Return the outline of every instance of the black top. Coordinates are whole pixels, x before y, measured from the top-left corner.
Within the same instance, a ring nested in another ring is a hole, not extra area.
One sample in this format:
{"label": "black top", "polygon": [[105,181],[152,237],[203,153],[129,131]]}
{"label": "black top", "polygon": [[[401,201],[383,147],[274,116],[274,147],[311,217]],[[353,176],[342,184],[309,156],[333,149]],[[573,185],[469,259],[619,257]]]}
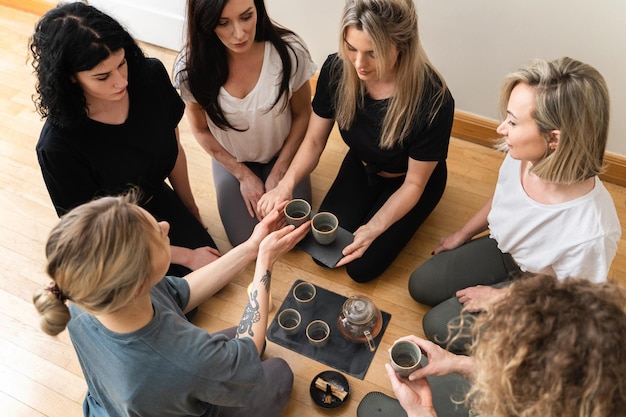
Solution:
{"label": "black top", "polygon": [[[429,123],[430,111],[419,112],[418,119],[407,137],[402,144],[388,150],[379,148],[380,134],[388,100],[374,100],[368,95],[364,96],[364,108],[358,108],[354,121],[349,129],[340,129],[343,140],[360,159],[369,165],[376,166],[379,170],[394,173],[406,173],[408,168],[408,157],[422,161],[444,161],[447,156],[450,135],[454,114],[454,99],[447,89],[442,105],[431,123]],[[328,119],[334,119],[337,87],[342,68],[340,58],[335,54],[330,54],[326,60],[319,74],[315,96],[313,100],[313,110],[318,116]],[[436,90],[441,86],[426,85],[424,89],[423,108],[430,110],[429,103],[433,103]]]}
{"label": "black top", "polygon": [[57,213],[61,215],[72,208],[88,201],[97,196],[119,194],[133,185],[139,186],[146,198],[160,190],[175,164],[178,153],[175,129],[184,114],[184,103],[172,85],[167,72],[159,60],[150,58],[140,79],[129,79],[128,90],[130,106],[127,120],[122,125],[109,125],[86,118],[82,126],[76,130],[61,129],[46,121],[40,135],[36,150],[45,183]]}

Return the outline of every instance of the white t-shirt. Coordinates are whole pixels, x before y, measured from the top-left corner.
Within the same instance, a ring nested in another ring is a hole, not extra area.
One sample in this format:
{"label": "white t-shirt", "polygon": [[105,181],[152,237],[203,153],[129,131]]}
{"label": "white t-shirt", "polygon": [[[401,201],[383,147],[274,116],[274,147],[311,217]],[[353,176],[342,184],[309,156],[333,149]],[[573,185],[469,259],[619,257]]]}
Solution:
{"label": "white t-shirt", "polygon": [[[292,63],[292,75],[289,82],[288,97],[283,96],[279,102],[272,108],[277,97],[282,70],[282,63],[278,52],[270,42],[266,40],[262,68],[257,84],[247,96],[241,99],[231,96],[222,86],[218,99],[221,107],[227,119],[235,128],[248,130],[240,132],[232,130],[222,130],[213,123],[207,115],[207,122],[211,132],[218,142],[223,147],[240,162],[253,162],[266,163],[279,153],[291,129],[292,117],[289,105],[282,111],[285,100],[289,100],[294,92],[300,88],[315,73],[316,67],[303,43],[293,36],[286,36],[285,41],[293,48],[288,48]],[[189,90],[186,80],[175,80],[184,101],[197,102]],[[182,64],[179,56],[174,73],[178,74]]]}
{"label": "white t-shirt", "polygon": [[595,186],[589,193],[573,200],[559,204],[547,205],[536,202],[525,193],[521,181],[521,162],[507,155],[501,167],[488,220],[491,237],[497,241],[499,249],[504,253],[510,253],[523,271],[553,275],[560,279],[571,277],[586,278],[595,282],[606,281],[609,268],[617,250],[617,244],[621,235],[621,228],[612,198],[597,176],[595,180]]}

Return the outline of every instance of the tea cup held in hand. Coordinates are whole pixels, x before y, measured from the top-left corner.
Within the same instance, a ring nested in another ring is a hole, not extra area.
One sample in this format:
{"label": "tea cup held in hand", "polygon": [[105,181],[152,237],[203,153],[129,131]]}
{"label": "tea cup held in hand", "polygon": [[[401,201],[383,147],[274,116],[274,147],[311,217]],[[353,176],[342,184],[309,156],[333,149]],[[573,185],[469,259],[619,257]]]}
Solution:
{"label": "tea cup held in hand", "polygon": [[306,336],[309,341],[313,346],[317,347],[321,347],[325,345],[328,341],[330,337],[330,328],[328,324],[324,321],[320,320],[314,320],[307,325],[306,332]]}
{"label": "tea cup held in hand", "polygon": [[336,239],[339,223],[337,217],[333,214],[329,212],[320,212],[315,215],[312,220],[312,228],[311,228],[313,236],[318,243],[322,245],[329,245]]}
{"label": "tea cup held in hand", "polygon": [[390,350],[390,363],[395,372],[400,376],[407,377],[421,366],[422,353],[420,348],[415,343],[404,340],[402,341],[396,341],[392,346]]}
{"label": "tea cup held in hand", "polygon": [[299,312],[294,309],[288,308],[283,310],[278,314],[277,321],[280,327],[285,333],[290,334],[296,332],[299,327],[301,323],[301,316]]}
{"label": "tea cup held in hand", "polygon": [[293,199],[285,206],[284,211],[285,217],[288,224],[298,227],[308,221],[310,217],[311,211],[311,207],[309,203],[305,200],[301,199]]}

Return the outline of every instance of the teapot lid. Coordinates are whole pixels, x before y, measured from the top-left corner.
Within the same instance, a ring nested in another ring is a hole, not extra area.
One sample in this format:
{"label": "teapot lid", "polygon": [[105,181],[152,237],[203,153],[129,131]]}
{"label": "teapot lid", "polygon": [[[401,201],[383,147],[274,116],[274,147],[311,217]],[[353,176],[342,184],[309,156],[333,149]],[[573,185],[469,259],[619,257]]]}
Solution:
{"label": "teapot lid", "polygon": [[376,308],[370,299],[365,296],[352,296],[346,300],[343,306],[343,312],[345,317],[351,322],[355,324],[364,324],[370,322],[376,313]]}

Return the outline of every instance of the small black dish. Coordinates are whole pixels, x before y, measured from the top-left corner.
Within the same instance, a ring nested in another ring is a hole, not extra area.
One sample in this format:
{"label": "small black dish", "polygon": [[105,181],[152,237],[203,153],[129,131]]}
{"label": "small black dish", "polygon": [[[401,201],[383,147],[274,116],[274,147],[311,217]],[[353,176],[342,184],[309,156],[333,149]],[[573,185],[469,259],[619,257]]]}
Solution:
{"label": "small black dish", "polygon": [[[313,401],[319,406],[326,409],[333,409],[341,406],[349,399],[349,383],[345,376],[338,372],[329,370],[322,372],[314,377],[310,386],[310,394]],[[344,390],[347,394],[343,401],[332,395],[332,400],[330,404],[325,403],[324,400],[326,393],[315,386],[315,381],[320,378]]]}

